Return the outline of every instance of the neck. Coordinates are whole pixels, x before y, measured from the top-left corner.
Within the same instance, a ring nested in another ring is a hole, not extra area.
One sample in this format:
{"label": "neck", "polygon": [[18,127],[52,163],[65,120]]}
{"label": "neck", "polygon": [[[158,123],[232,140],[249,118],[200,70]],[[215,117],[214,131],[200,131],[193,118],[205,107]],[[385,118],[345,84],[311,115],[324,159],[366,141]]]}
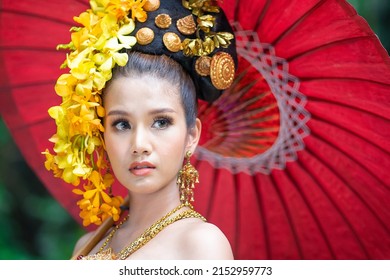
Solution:
{"label": "neck", "polygon": [[149,226],[174,208],[180,204],[179,192],[178,187],[174,186],[168,186],[156,193],[150,194],[129,193],[129,218],[126,224],[132,228],[145,228]]}

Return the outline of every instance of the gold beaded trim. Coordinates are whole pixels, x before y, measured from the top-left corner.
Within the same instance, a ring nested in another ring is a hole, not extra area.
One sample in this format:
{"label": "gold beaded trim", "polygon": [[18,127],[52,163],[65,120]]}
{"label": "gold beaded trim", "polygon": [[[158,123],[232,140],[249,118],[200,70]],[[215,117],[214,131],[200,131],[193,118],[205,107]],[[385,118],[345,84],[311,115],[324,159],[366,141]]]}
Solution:
{"label": "gold beaded trim", "polygon": [[171,224],[182,219],[189,218],[199,218],[206,221],[204,217],[196,211],[192,210],[188,210],[174,217],[153,225],[147,230],[138,238],[128,246],[123,249],[118,255],[118,259],[122,260],[126,259],[133,253],[139,249],[152,239],[161,231],[166,227]]}
{"label": "gold beaded trim", "polygon": [[[125,218],[118,224],[115,227],[110,233],[101,247],[98,252],[98,253],[86,256],[81,257],[82,260],[95,260],[99,259],[104,260],[116,259],[123,260],[128,258],[132,254],[143,246],[156,236],[160,232],[165,228],[171,224],[182,219],[189,218],[198,218],[204,221],[207,221],[201,214],[193,210],[193,206],[189,203],[183,203],[178,206],[169,212],[153,224],[141,234],[138,238],[123,249],[117,254],[113,252],[112,248],[106,248],[116,232],[128,218],[128,216]],[[171,218],[169,217],[181,209],[186,206],[191,208]]]}

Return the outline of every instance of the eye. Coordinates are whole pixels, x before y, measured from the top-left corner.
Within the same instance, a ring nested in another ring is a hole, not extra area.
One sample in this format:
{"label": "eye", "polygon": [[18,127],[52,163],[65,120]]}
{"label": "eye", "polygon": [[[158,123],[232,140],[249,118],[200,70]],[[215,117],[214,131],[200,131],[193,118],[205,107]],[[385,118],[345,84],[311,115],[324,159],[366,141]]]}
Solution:
{"label": "eye", "polygon": [[116,130],[120,131],[123,131],[129,129],[131,129],[131,127],[128,121],[126,120],[118,119],[120,120],[117,120],[112,123],[112,128],[113,126]]}
{"label": "eye", "polygon": [[159,129],[164,129],[169,127],[173,123],[172,118],[168,117],[158,117],[154,119],[153,125],[152,127]]}

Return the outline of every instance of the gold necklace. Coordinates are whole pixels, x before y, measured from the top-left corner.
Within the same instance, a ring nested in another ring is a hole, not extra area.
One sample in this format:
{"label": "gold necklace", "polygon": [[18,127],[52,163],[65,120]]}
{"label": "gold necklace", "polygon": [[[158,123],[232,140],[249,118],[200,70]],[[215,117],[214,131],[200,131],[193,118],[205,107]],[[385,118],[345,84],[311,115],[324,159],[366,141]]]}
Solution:
{"label": "gold necklace", "polygon": [[[153,224],[147,229],[134,241],[124,248],[117,254],[113,252],[112,248],[105,249],[113,237],[115,233],[128,218],[128,216],[125,218],[118,224],[115,227],[110,233],[103,244],[99,250],[97,254],[89,255],[82,258],[84,259],[94,260],[101,259],[107,260],[110,259],[118,259],[122,260],[126,259],[133,253],[139,249],[152,239],[161,231],[166,227],[171,224],[179,220],[187,218],[199,218],[206,222],[206,219],[199,213],[194,210],[192,205],[188,203],[183,203],[178,206],[169,212]],[[185,206],[191,207],[190,209],[183,212],[174,217],[168,218]]]}

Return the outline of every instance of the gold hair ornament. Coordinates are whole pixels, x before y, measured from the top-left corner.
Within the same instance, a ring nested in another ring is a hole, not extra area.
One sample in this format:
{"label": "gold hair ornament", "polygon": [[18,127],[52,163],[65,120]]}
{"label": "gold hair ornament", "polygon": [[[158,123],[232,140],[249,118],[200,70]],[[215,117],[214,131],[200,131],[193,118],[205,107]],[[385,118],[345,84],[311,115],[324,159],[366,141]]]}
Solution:
{"label": "gold hair ornament", "polygon": [[[212,32],[211,29],[214,25],[215,21],[215,17],[210,13],[219,13],[220,9],[216,3],[218,1],[208,0],[182,0],[183,6],[192,11],[192,14],[197,17],[196,36],[198,38],[190,39],[192,38],[187,38],[183,40],[183,51],[186,56],[203,56],[211,54],[216,48],[226,48],[230,45],[231,41],[234,37],[233,33],[227,32]],[[200,31],[204,31],[204,36],[200,36]]]}

